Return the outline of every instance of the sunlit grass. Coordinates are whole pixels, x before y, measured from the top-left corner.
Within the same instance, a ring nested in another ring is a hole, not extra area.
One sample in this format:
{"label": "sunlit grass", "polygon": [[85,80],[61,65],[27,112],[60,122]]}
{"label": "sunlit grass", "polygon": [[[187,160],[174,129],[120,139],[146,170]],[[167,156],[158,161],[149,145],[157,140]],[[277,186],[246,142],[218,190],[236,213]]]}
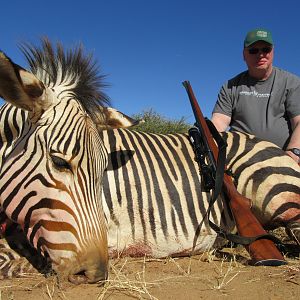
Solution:
{"label": "sunlit grass", "polygon": [[161,115],[154,111],[155,110],[150,109],[150,110],[131,116],[135,119],[139,120],[143,120],[145,121],[136,126],[132,127],[133,131],[134,130],[145,132],[161,134],[178,133],[186,133],[191,126],[191,125],[187,123],[184,117],[178,120],[169,119]]}

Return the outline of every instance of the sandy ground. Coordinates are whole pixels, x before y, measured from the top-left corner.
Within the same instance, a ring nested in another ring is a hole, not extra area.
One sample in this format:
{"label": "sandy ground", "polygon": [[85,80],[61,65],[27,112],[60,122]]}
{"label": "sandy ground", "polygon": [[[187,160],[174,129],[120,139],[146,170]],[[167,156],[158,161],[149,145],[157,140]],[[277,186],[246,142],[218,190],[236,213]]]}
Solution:
{"label": "sandy ground", "polygon": [[103,287],[85,284],[76,286],[67,282],[61,282],[55,277],[45,278],[40,275],[25,278],[5,279],[0,282],[0,299],[19,299],[23,300],[44,299],[64,299],[79,300],[90,299],[180,299],[217,299],[221,298],[236,299],[300,299],[300,270],[299,247],[289,244],[288,252],[285,257],[288,263],[287,265],[278,267],[255,267],[247,265],[248,254],[241,245],[235,248],[225,248],[217,252],[213,251],[197,256],[181,258],[169,258],[160,260],[148,259],[136,259],[126,258],[111,260],[110,265],[110,277]]}

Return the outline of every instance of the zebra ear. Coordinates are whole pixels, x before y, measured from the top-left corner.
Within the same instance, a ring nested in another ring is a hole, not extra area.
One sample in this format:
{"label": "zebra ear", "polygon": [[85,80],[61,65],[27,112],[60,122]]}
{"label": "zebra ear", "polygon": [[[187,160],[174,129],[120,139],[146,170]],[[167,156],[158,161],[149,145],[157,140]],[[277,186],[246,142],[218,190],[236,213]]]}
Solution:
{"label": "zebra ear", "polygon": [[100,121],[96,124],[98,129],[99,130],[105,130],[121,128],[128,128],[137,125],[142,122],[145,122],[142,120],[136,120],[112,108],[108,107],[103,107],[100,109],[103,116],[103,117],[99,119],[104,121]]}
{"label": "zebra ear", "polygon": [[39,80],[31,73],[27,71],[18,65],[12,62],[4,53],[0,51],[0,96],[5,100],[15,106],[33,113],[35,117],[39,117],[42,112],[46,110],[49,106],[49,101],[40,101],[42,100],[45,89],[43,83]]}

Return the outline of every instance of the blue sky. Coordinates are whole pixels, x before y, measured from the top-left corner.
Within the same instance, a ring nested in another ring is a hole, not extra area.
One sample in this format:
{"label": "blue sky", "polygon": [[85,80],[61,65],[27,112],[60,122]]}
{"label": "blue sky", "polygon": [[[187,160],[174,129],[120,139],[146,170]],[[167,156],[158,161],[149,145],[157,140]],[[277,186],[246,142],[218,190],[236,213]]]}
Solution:
{"label": "blue sky", "polygon": [[46,35],[53,41],[59,40],[68,48],[82,42],[87,52],[92,52],[99,63],[110,85],[106,92],[112,98],[112,106],[129,115],[140,113],[151,108],[166,117],[172,119],[186,118],[191,124],[194,120],[187,96],[181,83],[185,80],[190,81],[204,115],[210,117],[220,86],[228,79],[245,69],[245,64],[242,58],[242,47],[245,34],[251,29],[258,27],[265,27],[272,31],[275,44],[275,65],[300,76],[300,61],[299,57],[300,31],[299,20],[300,2],[289,0],[283,1],[231,1],[169,0],[103,0],[67,1],[62,0],[40,1],[22,1],[13,0],[1,2],[0,48],[17,63],[26,67],[25,61],[16,45],[23,40],[38,43],[40,36]]}

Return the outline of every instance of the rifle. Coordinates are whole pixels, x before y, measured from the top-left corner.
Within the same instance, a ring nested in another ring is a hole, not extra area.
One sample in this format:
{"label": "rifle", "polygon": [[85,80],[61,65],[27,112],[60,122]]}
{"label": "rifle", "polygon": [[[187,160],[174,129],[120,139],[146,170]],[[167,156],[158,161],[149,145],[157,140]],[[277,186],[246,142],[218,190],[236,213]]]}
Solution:
{"label": "rifle", "polygon": [[[250,263],[254,265],[276,266],[287,264],[282,255],[270,238],[271,238],[263,228],[252,212],[250,206],[251,201],[247,198],[241,195],[237,190],[230,176],[225,171],[226,169],[225,162],[223,168],[221,166],[221,187],[228,199],[229,205],[236,224],[237,229],[240,236],[245,238],[246,242],[243,243],[251,258]],[[195,127],[199,131],[198,139],[196,136],[195,132],[191,134],[196,155],[200,168],[201,169],[201,164],[205,164],[203,156],[200,160],[197,154],[196,148],[206,156],[209,163],[212,166],[211,171],[213,175],[209,174],[208,183],[205,183],[206,191],[212,186],[211,178],[215,176],[215,181],[220,180],[216,174],[217,170],[216,161],[219,161],[219,150],[212,135],[212,123],[204,118],[194,94],[191,86],[188,81],[184,81],[183,84],[187,92],[194,114],[196,120]],[[205,175],[210,172],[205,170],[204,174],[200,169],[202,180],[206,180]],[[207,164],[206,169],[210,167]],[[215,196],[219,195],[214,192]],[[216,141],[219,137],[215,137]],[[214,185],[217,189],[217,184]],[[225,151],[225,158],[226,156],[226,149]],[[219,135],[221,139],[223,138]]]}

